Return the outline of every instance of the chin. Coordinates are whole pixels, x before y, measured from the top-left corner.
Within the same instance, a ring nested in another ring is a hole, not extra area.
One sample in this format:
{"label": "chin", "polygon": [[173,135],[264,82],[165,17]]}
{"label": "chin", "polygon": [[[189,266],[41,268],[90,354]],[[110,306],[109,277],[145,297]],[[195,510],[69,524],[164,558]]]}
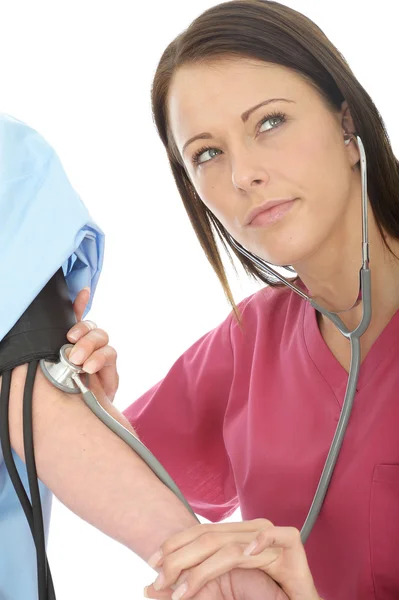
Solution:
{"label": "chin", "polygon": [[260,249],[258,246],[250,251],[254,254],[262,259],[272,266],[280,267],[289,266],[293,266],[301,262],[304,258],[304,254],[297,251],[287,251],[287,249],[281,250],[281,252],[268,252],[264,249]]}
{"label": "chin", "polygon": [[246,247],[254,254],[264,260],[271,265],[278,267],[282,267],[286,265],[295,267],[295,265],[299,266],[317,251],[318,245],[315,239],[309,240],[310,236],[302,235],[298,240],[298,228],[296,227],[296,231],[291,235],[281,232],[273,239],[269,232],[265,235],[263,240],[251,240]]}

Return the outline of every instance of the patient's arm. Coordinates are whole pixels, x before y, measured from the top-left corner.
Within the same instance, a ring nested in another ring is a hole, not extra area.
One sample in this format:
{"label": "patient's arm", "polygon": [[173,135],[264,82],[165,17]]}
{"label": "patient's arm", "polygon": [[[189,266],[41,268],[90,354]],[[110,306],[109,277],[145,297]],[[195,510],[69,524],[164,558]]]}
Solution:
{"label": "patient's arm", "polygon": [[[195,519],[169,489],[163,485],[139,456],[97,418],[84,403],[81,397],[64,393],[51,385],[38,367],[33,394],[33,428],[35,455],[38,477],[69,509],[104,533],[128,547],[146,561],[169,536],[197,523]],[[11,446],[24,461],[22,426],[22,414],[23,394],[27,364],[13,369],[10,396],[10,428]],[[129,422],[107,399],[96,377],[91,375],[90,387],[103,407],[126,428],[134,432]]]}
{"label": "patient's arm", "polygon": [[[195,519],[169,489],[164,486],[135,452],[105,426],[86,406],[80,396],[65,394],[50,384],[38,368],[33,395],[33,427],[36,463],[38,476],[66,506],[82,518],[106,534],[125,545],[145,560],[157,551],[165,540],[175,533],[197,524]],[[259,571],[249,571],[235,569],[208,583],[193,599],[197,600],[251,600],[258,597],[267,600],[290,600],[274,581]],[[23,394],[27,365],[13,369],[10,399],[10,433],[12,446],[23,460],[22,412]],[[96,377],[91,376],[90,386],[102,406],[128,429],[134,432],[130,424],[106,398]]]}

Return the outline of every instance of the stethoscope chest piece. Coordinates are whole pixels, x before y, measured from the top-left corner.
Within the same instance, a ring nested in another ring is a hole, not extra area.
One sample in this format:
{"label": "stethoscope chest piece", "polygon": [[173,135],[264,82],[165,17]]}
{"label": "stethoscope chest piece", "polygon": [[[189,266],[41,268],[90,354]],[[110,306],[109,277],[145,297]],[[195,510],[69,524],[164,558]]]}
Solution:
{"label": "stethoscope chest piece", "polygon": [[73,348],[73,344],[65,344],[60,350],[60,360],[55,363],[44,359],[40,360],[40,365],[43,372],[47,379],[55,386],[59,389],[67,393],[74,394],[78,394],[82,392],[70,375],[83,373],[87,376],[83,369],[69,361],[66,355],[66,351],[70,348]]}

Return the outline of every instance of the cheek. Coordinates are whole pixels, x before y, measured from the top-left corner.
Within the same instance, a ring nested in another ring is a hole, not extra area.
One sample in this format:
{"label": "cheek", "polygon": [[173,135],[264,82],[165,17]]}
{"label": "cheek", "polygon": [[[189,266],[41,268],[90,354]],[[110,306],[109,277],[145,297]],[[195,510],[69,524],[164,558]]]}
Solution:
{"label": "cheek", "polygon": [[304,199],[308,201],[315,213],[320,209],[325,209],[331,203],[337,203],[341,194],[345,195],[347,191],[347,173],[348,165],[344,149],[340,147],[336,135],[321,129],[320,134],[313,131],[298,137],[296,142],[290,147],[290,151],[285,164],[290,175],[290,179],[298,185],[298,193],[303,193]]}
{"label": "cheek", "polygon": [[312,177],[323,176],[329,165],[327,159],[330,153],[327,152],[328,144],[329,143],[313,131],[297,137],[293,144],[290,144],[289,160],[292,171],[297,177],[303,175],[304,180],[309,184],[308,177]]}
{"label": "cheek", "polygon": [[195,188],[199,196],[207,207],[226,228],[230,229],[234,221],[235,210],[236,208],[231,200],[231,191],[229,195],[228,186],[224,179],[221,175],[219,170],[219,175],[215,181],[212,181],[212,177],[208,174],[203,179],[203,181],[197,182]]}

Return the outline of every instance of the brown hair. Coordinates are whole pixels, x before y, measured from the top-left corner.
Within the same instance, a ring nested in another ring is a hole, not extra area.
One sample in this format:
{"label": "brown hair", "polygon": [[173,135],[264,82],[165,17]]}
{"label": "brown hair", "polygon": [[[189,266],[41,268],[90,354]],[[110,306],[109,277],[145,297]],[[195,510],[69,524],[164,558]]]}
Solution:
{"label": "brown hair", "polygon": [[232,0],[208,9],[202,14],[166,48],[157,67],[151,92],[153,116],[160,137],[165,147],[175,181],[194,230],[207,257],[218,277],[237,317],[239,317],[217,245],[219,239],[232,262],[231,251],[237,256],[249,276],[273,286],[279,285],[275,279],[266,276],[230,243],[228,233],[220,222],[201,200],[190,181],[170,130],[167,115],[167,98],[172,77],[178,68],[185,65],[221,58],[247,57],[281,65],[292,69],[312,83],[334,110],[340,110],[342,102],[346,99],[354,122],[356,133],[361,137],[367,154],[368,174],[368,192],[373,212],[382,236],[384,230],[392,237],[399,238],[399,164],[394,155],[382,118],[370,97],[355,77],[344,58],[319,28],[309,19],[300,13],[277,2],[265,0]]}

